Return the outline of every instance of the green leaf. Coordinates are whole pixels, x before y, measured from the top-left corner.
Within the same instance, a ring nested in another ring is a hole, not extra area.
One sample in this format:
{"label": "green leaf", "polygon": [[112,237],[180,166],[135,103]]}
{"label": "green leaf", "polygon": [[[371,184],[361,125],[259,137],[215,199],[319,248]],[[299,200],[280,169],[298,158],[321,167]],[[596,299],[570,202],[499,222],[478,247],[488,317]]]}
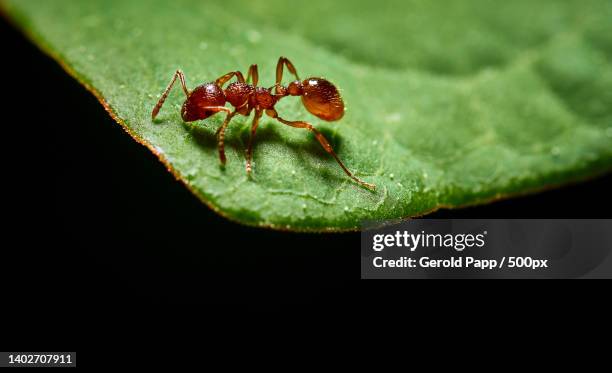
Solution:
{"label": "green leaf", "polygon": [[[533,191],[606,172],[612,168],[612,1],[597,1],[362,1],[125,1],[121,0],[63,1],[2,1],[3,11],[36,42],[100,98],[107,109],[135,139],[150,148],[189,189],[220,214],[242,223],[292,230],[337,230],[358,228],[363,219],[390,219],[420,215],[439,208],[473,204]],[[223,118],[222,114],[191,125],[183,124],[178,111],[184,97],[179,87],[174,89],[155,123],[150,120],[151,110],[175,70],[181,67],[191,88],[238,68],[244,72],[251,63],[258,63],[263,86],[273,86],[275,64],[280,55],[290,57],[302,76],[324,76],[340,87],[348,110],[341,121],[329,124],[310,115],[297,99],[286,99],[276,108],[284,118],[308,120],[328,136],[341,159],[360,177],[379,186],[374,193],[352,182],[307,131],[287,127],[264,116],[256,140],[253,180],[246,178],[244,150],[249,136],[250,118],[236,117],[227,131],[228,165],[220,168],[214,135]],[[125,191],[138,199],[138,189]]]}

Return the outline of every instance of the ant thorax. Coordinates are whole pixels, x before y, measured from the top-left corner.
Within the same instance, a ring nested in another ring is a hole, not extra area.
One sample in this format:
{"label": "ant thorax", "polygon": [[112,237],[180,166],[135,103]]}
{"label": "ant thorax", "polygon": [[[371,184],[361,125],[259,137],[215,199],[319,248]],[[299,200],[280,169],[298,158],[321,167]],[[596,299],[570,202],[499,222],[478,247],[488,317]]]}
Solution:
{"label": "ant thorax", "polygon": [[254,106],[264,110],[273,108],[277,100],[272,94],[269,89],[261,87],[256,87],[255,92],[251,95],[251,99]]}
{"label": "ant thorax", "polygon": [[241,82],[236,82],[229,84],[224,93],[227,101],[233,106],[237,108],[243,106],[249,99],[249,98],[255,89],[253,85]]}

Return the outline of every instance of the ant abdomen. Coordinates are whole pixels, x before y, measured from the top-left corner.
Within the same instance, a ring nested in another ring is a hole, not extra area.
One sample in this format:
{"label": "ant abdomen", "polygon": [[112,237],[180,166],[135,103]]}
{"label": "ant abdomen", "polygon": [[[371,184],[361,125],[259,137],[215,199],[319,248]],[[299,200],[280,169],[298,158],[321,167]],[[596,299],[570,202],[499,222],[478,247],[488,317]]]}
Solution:
{"label": "ant abdomen", "polygon": [[337,88],[330,82],[322,78],[312,77],[304,80],[301,84],[302,96],[302,101],[306,109],[315,116],[327,121],[336,121],[343,117],[345,108],[343,101]]}
{"label": "ant abdomen", "polygon": [[203,84],[195,88],[189,95],[182,107],[181,114],[184,121],[188,122],[205,119],[219,111],[208,110],[205,108],[224,106],[226,102],[226,99],[224,93],[221,88],[212,82]]}

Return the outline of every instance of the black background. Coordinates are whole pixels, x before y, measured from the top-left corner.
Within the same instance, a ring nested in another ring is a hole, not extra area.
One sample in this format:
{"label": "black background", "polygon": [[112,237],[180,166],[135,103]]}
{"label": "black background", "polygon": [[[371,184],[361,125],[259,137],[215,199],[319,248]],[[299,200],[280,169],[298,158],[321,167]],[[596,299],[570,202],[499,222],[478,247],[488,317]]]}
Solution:
{"label": "black background", "polygon": [[[15,321],[31,316],[46,315],[69,324],[73,318],[90,318],[93,323],[109,314],[166,307],[170,304],[218,305],[238,311],[284,311],[323,309],[340,306],[355,311],[377,307],[391,300],[427,306],[433,298],[453,303],[459,300],[457,285],[439,281],[393,282],[359,280],[359,233],[333,234],[297,234],[245,227],[221,218],[202,204],[172,177],[147,149],[134,141],[112,120],[93,96],[64,72],[58,64],[40,51],[6,21],[1,20],[3,78],[1,114],[4,169],[3,184],[9,190],[4,195],[2,266],[4,292],[9,295],[3,307]],[[607,176],[543,193],[461,210],[435,212],[431,217],[484,218],[541,217],[610,218],[608,204],[612,176]],[[495,297],[507,304],[522,299],[505,284],[495,285],[501,291],[493,293],[484,290],[484,285],[474,284],[473,289],[461,294],[461,301]],[[550,285],[530,286],[551,295]]]}

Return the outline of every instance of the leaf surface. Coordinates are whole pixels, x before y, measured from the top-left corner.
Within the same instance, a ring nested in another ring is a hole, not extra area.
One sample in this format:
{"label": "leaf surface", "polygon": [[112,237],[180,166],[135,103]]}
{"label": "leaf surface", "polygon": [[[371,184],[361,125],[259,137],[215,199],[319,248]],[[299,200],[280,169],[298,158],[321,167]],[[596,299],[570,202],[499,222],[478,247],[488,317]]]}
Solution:
{"label": "leaf surface", "polygon": [[[438,208],[462,206],[533,191],[606,172],[612,168],[612,1],[455,1],[230,1],[101,1],[1,1],[3,11],[37,43],[87,86],[135,139],[149,147],[181,181],[204,202],[223,215],[242,223],[292,230],[338,230],[358,228],[361,221],[421,215]],[[268,87],[274,84],[275,63],[280,55],[290,57],[302,77],[324,76],[340,87],[348,111],[340,122],[326,123],[309,114],[298,99],[286,99],[276,107],[283,118],[310,121],[326,135],[345,164],[361,178],[378,186],[374,193],[352,182],[307,131],[287,127],[264,115],[256,139],[253,179],[246,178],[244,152],[249,136],[251,118],[237,116],[226,131],[228,166],[220,168],[214,134],[224,118],[221,114],[189,126],[180,119],[180,107],[184,97],[179,87],[174,88],[155,123],[150,120],[151,110],[177,67],[185,72],[189,88],[213,80],[227,72],[258,63],[261,84]],[[137,199],[139,190],[127,190]]]}

